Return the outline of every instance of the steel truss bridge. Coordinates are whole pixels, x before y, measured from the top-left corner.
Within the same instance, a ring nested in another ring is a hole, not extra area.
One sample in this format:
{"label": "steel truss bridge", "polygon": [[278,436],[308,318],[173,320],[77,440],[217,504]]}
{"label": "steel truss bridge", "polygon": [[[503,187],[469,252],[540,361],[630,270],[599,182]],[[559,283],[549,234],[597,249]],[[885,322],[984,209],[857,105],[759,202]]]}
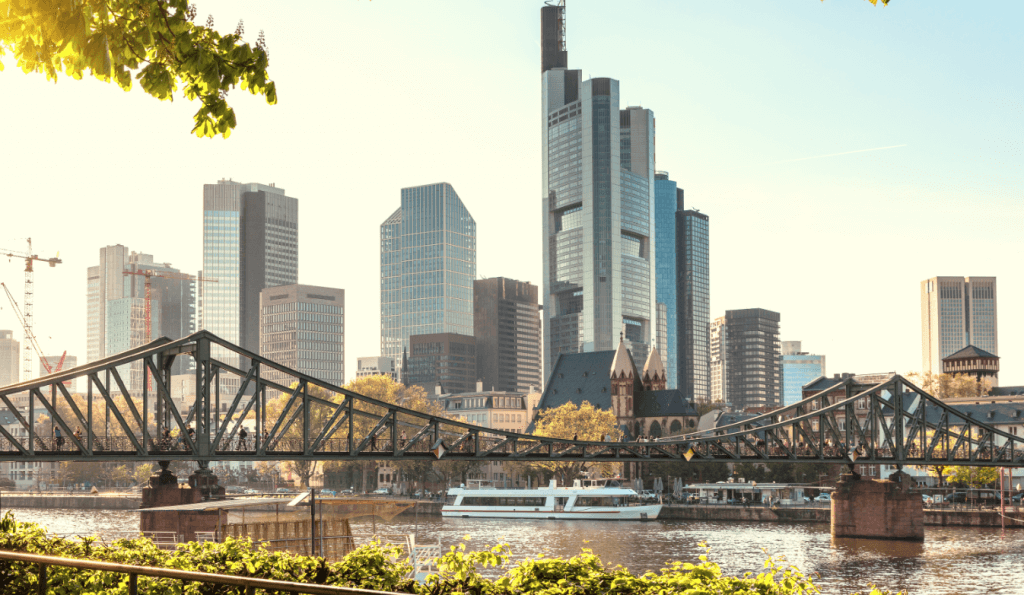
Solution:
{"label": "steel truss bridge", "polygon": [[[1024,439],[969,417],[932,397],[897,374],[874,386],[859,385],[848,378],[841,399],[822,392],[793,405],[705,433],[664,438],[655,442],[588,442],[539,437],[477,426],[360,395],[301,373],[229,343],[208,332],[202,331],[178,340],[160,339],[130,351],[38,379],[0,388],[0,415],[5,407],[12,422],[0,427],[0,461],[147,461],[196,460],[202,470],[212,462],[238,460],[261,461],[301,460],[322,461],[386,460],[651,462],[679,460],[694,462],[820,462],[898,465],[964,465],[1024,467]],[[178,402],[171,398],[171,370],[176,358],[193,359],[196,394]],[[152,379],[130,393],[122,376],[133,367]],[[73,396],[64,384],[74,380],[86,386],[83,394]],[[244,419],[252,431],[242,431]]]}

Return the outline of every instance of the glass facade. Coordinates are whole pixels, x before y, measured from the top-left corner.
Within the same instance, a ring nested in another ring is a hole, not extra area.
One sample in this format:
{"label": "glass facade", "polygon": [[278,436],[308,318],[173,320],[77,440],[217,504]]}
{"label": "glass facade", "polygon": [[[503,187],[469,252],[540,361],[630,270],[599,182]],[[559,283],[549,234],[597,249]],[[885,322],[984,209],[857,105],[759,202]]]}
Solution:
{"label": "glass facade", "polygon": [[655,194],[656,280],[656,294],[658,302],[666,306],[665,350],[661,354],[666,366],[667,387],[672,390],[678,387],[677,301],[676,274],[676,231],[675,212],[682,207],[682,192],[677,187],[677,183],[669,179],[667,173],[660,172],[655,175]]}
{"label": "glass facade", "polygon": [[409,348],[409,336],[445,332],[473,336],[473,281],[476,276],[476,224],[450,183],[438,183],[401,190],[401,207],[381,225],[381,355],[400,361]]}
{"label": "glass facade", "polygon": [[679,377],[678,387],[686,398],[707,403],[711,398],[710,295],[709,272],[709,217],[694,210],[676,212],[676,243],[677,331],[678,335],[677,366]]}
{"label": "glass facade", "polygon": [[992,277],[935,277],[921,282],[922,312],[922,335],[923,371],[939,374],[942,370],[942,359],[971,344],[998,356],[997,308],[996,278]]}
{"label": "glass facade", "polygon": [[825,375],[825,356],[806,354],[794,354],[790,355],[782,355],[783,405],[787,406],[802,400],[802,387],[819,377]]}

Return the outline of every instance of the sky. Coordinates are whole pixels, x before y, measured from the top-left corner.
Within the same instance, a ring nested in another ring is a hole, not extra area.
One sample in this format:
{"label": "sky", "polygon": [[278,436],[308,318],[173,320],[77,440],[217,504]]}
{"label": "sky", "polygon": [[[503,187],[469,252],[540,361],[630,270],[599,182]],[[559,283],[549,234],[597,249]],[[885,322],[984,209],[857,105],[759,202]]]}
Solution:
{"label": "sky", "polygon": [[[656,165],[685,189],[686,205],[710,215],[711,315],[722,316],[727,309],[764,308],[781,312],[781,340],[803,340],[803,350],[827,356],[828,373],[912,372],[921,368],[920,281],[936,275],[998,277],[1000,385],[1024,385],[1024,83],[1019,25],[1024,18],[1024,3],[1013,1],[894,0],[885,8],[862,0],[569,2],[566,21],[569,68],[619,80],[622,104],[652,108],[656,118]],[[23,250],[28,236],[41,256],[60,254],[63,264],[36,272],[36,333],[46,352],[85,356],[86,271],[104,245],[122,244],[193,274],[202,268],[202,187],[219,179],[276,184],[299,199],[299,282],[346,289],[346,378],[354,378],[357,357],[379,355],[379,224],[399,206],[401,187],[451,182],[478,224],[478,274],[541,283],[541,142],[539,1],[314,0],[302,2],[196,0],[200,23],[212,14],[217,29],[228,34],[242,18],[248,42],[266,34],[280,102],[272,107],[239,89],[229,94],[239,125],[229,139],[199,139],[189,134],[197,105],[179,97],[171,103],[89,79],[49,82],[40,74],[24,75],[8,55],[0,76],[0,181],[0,248]],[[0,278],[21,302],[23,262],[0,260]],[[19,329],[10,306],[0,298],[0,328]]]}

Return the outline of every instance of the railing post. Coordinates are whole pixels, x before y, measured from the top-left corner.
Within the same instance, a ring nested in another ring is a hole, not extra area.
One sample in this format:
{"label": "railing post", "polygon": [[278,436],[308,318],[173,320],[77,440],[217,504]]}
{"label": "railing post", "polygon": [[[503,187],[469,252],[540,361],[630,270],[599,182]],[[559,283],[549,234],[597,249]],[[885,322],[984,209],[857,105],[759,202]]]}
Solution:
{"label": "railing post", "polygon": [[47,591],[47,564],[39,564],[38,585],[38,591],[39,595],[46,595]]}
{"label": "railing post", "polygon": [[128,587],[128,591],[129,595],[138,595],[138,574],[130,573],[128,577],[129,579]]}

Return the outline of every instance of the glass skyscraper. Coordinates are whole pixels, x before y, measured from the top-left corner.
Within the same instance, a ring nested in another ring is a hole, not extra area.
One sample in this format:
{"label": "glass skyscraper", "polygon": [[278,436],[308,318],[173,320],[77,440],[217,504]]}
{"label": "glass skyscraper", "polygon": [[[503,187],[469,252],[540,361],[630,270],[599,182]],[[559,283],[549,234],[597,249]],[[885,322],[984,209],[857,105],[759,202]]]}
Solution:
{"label": "glass skyscraper", "polygon": [[[286,196],[284,189],[256,183],[239,183],[223,179],[214,184],[204,184],[203,237],[203,269],[201,277],[212,281],[199,281],[200,301],[200,328],[210,331],[221,338],[254,352],[259,353],[260,293],[264,288],[297,283],[298,217],[298,199]],[[215,353],[213,357],[229,357],[226,353]]]}
{"label": "glass skyscraper", "polygon": [[473,282],[476,276],[476,223],[451,185],[446,182],[401,189],[401,206],[381,226],[381,355],[399,362],[408,350],[410,335],[449,333],[473,336]]}
{"label": "glass skyscraper", "polygon": [[667,388],[673,389],[678,387],[678,342],[676,267],[677,260],[676,249],[676,212],[683,209],[683,190],[676,187],[677,183],[669,179],[667,172],[656,172],[655,178],[656,290],[657,302],[665,306],[664,349],[661,354],[666,366],[667,380]]}
{"label": "glass skyscraper", "polygon": [[803,386],[820,377],[826,375],[825,356],[811,354],[801,351],[801,341],[782,341],[782,347],[781,366],[782,364],[783,405],[787,406],[803,400]]}
{"label": "glass skyscraper", "polygon": [[969,345],[971,345],[998,356],[997,307],[997,286],[995,277],[934,277],[921,282],[922,328],[922,373],[942,373],[942,359]]}
{"label": "glass skyscraper", "polygon": [[695,210],[682,210],[682,195],[680,190],[679,199],[679,210],[675,213],[676,271],[675,275],[678,346],[675,357],[678,371],[678,387],[684,397],[700,402],[711,401],[711,379],[709,249],[709,217]]}
{"label": "glass skyscraper", "polygon": [[583,79],[581,70],[568,70],[564,38],[565,6],[542,6],[542,104],[543,286],[546,368],[549,374],[561,353],[613,350],[622,334],[635,361],[644,361],[655,337],[656,301],[654,282],[654,116],[652,111],[638,107],[619,108],[619,81],[608,78]]}

